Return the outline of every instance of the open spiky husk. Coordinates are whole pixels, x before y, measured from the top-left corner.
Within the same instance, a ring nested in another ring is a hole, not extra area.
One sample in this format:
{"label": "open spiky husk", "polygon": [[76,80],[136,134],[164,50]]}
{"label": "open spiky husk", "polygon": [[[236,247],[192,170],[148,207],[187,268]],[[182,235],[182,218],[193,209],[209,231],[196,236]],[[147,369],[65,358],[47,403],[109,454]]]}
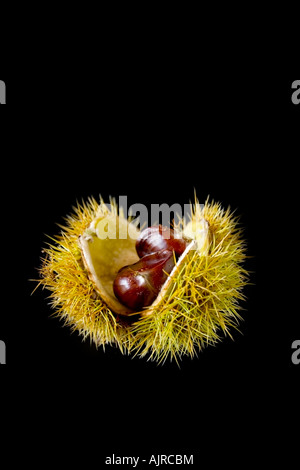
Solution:
{"label": "open spiky husk", "polygon": [[123,353],[131,351],[140,356],[147,356],[153,360],[164,362],[167,357],[177,360],[184,355],[193,356],[206,345],[213,345],[224,335],[231,335],[230,330],[237,327],[240,316],[240,301],[244,299],[242,289],[247,282],[247,273],[243,266],[245,255],[245,245],[236,219],[229,209],[225,211],[219,204],[207,201],[200,212],[197,199],[193,210],[191,223],[197,224],[202,217],[209,225],[209,243],[205,240],[205,250],[196,249],[192,241],[190,247],[178,261],[159,297],[147,310],[146,314],[125,318],[114,311],[113,305],[105,301],[90,272],[82,254],[81,238],[93,224],[94,220],[99,216],[99,207],[102,214],[117,214],[117,207],[113,200],[109,210],[101,200],[99,205],[95,199],[89,199],[88,203],[78,204],[73,215],[68,217],[66,225],[45,251],[45,255],[40,272],[42,285],[51,291],[50,298],[51,304],[58,316],[85,338],[89,338],[98,346],[108,344],[116,344]]}

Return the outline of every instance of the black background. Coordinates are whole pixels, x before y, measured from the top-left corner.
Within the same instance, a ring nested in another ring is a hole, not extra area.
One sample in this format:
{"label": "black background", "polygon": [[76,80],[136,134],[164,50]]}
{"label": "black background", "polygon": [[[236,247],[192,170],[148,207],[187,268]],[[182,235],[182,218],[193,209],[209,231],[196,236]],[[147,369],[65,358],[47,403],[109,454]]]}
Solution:
{"label": "black background", "polygon": [[[57,431],[56,447],[61,448],[67,432],[73,447],[77,442],[97,450],[101,467],[104,456],[112,452],[122,455],[150,455],[155,451],[183,453],[194,452],[198,463],[206,445],[211,444],[234,461],[232,445],[242,448],[253,463],[262,449],[267,462],[270,451],[266,439],[279,446],[282,433],[296,404],[296,388],[300,367],[291,363],[291,344],[299,335],[297,303],[297,214],[299,107],[291,103],[291,84],[296,77],[283,77],[269,69],[228,64],[226,68],[201,70],[189,60],[146,58],[137,64],[124,59],[101,62],[101,67],[84,64],[72,71],[62,61],[55,74],[45,65],[21,80],[13,74],[0,77],[7,83],[7,104],[2,121],[5,169],[2,173],[3,263],[3,287],[0,337],[7,345],[6,380],[16,394],[13,401],[20,416],[27,410],[42,411],[35,430],[53,425]],[[127,195],[129,205],[135,203],[187,203],[193,198],[194,188],[201,203],[209,196],[236,210],[245,229],[250,258],[247,263],[253,285],[247,287],[241,334],[234,332],[234,341],[227,338],[215,348],[208,348],[193,359],[184,358],[179,366],[168,362],[162,366],[142,359],[124,356],[113,347],[98,350],[52,317],[45,293],[40,289],[31,295],[35,285],[30,279],[36,278],[46,234],[54,235],[76,201],[101,194],[105,199]],[[50,411],[55,400],[62,415]],[[77,458],[84,462],[85,451],[78,450]],[[234,427],[234,434],[227,434],[229,425]],[[248,431],[253,425],[255,430],[251,438]],[[92,422],[98,431],[91,431]]]}
{"label": "black background", "polygon": [[[192,375],[202,367],[223,366],[260,371],[273,368],[269,357],[282,345],[285,353],[275,360],[284,368],[290,365],[289,345],[293,332],[292,321],[281,333],[284,344],[277,345],[274,352],[271,336],[281,325],[282,312],[279,307],[283,301],[288,305],[290,296],[286,294],[287,283],[292,286],[294,275],[288,271],[289,250],[293,232],[294,209],[297,169],[296,151],[297,109],[291,102],[290,80],[276,80],[272,83],[263,77],[254,77],[246,83],[238,76],[225,77],[220,90],[219,80],[205,79],[178,91],[178,83],[167,74],[162,80],[144,80],[139,84],[128,81],[119,90],[119,81],[103,81],[103,99],[88,106],[74,107],[70,101],[74,86],[69,89],[62,107],[48,114],[39,107],[32,115],[20,114],[20,135],[13,143],[23,155],[19,160],[12,156],[13,166],[20,176],[14,180],[19,197],[14,213],[20,227],[17,231],[27,248],[22,253],[22,267],[25,272],[24,286],[26,313],[21,319],[32,364],[99,364],[103,367],[157,371],[157,366],[142,360],[123,357],[110,346],[105,354],[87,343],[83,343],[76,333],[71,335],[67,328],[61,328],[57,319],[50,318],[45,293],[39,290],[32,296],[28,296],[35,286],[27,280],[37,277],[41,248],[47,240],[46,234],[55,234],[59,229],[55,223],[63,223],[63,218],[77,201],[101,194],[106,202],[110,197],[128,196],[128,206],[137,202],[145,204],[150,209],[150,203],[184,204],[192,200],[194,188],[201,203],[209,196],[237,210],[244,228],[250,257],[247,268],[253,272],[251,280],[254,285],[247,288],[247,300],[242,327],[243,335],[235,334],[235,342],[228,341],[201,354],[198,360],[184,360],[181,372],[172,364],[165,365],[163,370]],[[87,92],[87,101],[92,102],[91,90],[97,91],[96,82],[87,82],[82,86]],[[18,350],[7,347],[11,362],[18,363]],[[295,311],[286,314],[292,319]]]}

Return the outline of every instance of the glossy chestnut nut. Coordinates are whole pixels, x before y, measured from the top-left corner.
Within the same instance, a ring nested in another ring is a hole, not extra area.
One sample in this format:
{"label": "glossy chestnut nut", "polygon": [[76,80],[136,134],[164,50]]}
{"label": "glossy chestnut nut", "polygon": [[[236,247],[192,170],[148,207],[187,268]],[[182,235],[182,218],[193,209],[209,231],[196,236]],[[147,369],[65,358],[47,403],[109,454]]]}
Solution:
{"label": "glossy chestnut nut", "polygon": [[175,237],[177,235],[175,231],[159,224],[158,226],[149,227],[143,230],[136,241],[136,250],[139,257],[141,258],[148,254],[156,252],[162,250],[166,250],[174,251],[178,258],[185,250],[187,246],[187,243],[184,239]]}
{"label": "glossy chestnut nut", "polygon": [[145,256],[135,263],[121,268],[118,272],[113,285],[115,295],[122,304],[135,311],[141,310],[145,307],[151,305],[159,293],[167,277],[166,273],[170,273],[175,265],[173,252],[169,250],[161,250]]}

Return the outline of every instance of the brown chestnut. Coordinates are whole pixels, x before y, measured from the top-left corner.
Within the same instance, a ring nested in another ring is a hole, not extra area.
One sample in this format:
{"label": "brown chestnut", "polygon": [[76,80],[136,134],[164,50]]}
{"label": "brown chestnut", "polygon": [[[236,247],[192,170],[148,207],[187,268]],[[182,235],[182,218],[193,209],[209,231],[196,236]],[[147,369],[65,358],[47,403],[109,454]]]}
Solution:
{"label": "brown chestnut", "polygon": [[185,250],[187,246],[187,242],[183,238],[178,238],[177,234],[174,230],[161,225],[149,227],[143,230],[136,241],[136,250],[139,257],[141,258],[148,254],[156,252],[162,250],[170,250],[175,252],[176,256],[180,256]]}
{"label": "brown chestnut", "polygon": [[175,265],[173,252],[169,250],[161,250],[145,256],[135,263],[121,268],[118,272],[113,285],[115,295],[122,304],[133,310],[137,311],[152,304],[159,293],[167,277],[166,273],[170,273]]}

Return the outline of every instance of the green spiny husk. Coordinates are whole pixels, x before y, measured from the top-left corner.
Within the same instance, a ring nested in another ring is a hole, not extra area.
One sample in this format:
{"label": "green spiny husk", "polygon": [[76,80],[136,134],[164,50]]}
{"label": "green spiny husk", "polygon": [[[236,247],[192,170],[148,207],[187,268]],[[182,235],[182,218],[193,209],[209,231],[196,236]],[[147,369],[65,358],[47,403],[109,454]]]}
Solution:
{"label": "green spiny husk", "polygon": [[[237,220],[228,207],[226,211],[217,203],[206,201],[201,213],[209,224],[211,240],[208,254],[204,255],[194,250],[189,252],[183,264],[173,277],[169,290],[150,315],[125,319],[115,315],[96,293],[93,282],[88,277],[82,261],[78,242],[78,238],[89,226],[96,215],[99,205],[95,199],[89,199],[87,203],[78,204],[74,209],[73,215],[68,216],[61,232],[44,251],[45,254],[40,272],[41,279],[39,283],[50,291],[50,303],[56,315],[85,339],[89,338],[96,346],[111,344],[117,345],[122,353],[132,352],[142,357],[146,356],[158,362],[164,362],[168,357],[177,361],[184,355],[193,356],[207,345],[214,345],[225,335],[231,336],[230,329],[238,327],[241,308],[240,304],[244,297],[242,290],[248,282],[248,275],[243,266],[245,259],[245,243]],[[197,199],[191,218],[199,217]],[[112,211],[118,211],[114,201],[112,201]]]}

